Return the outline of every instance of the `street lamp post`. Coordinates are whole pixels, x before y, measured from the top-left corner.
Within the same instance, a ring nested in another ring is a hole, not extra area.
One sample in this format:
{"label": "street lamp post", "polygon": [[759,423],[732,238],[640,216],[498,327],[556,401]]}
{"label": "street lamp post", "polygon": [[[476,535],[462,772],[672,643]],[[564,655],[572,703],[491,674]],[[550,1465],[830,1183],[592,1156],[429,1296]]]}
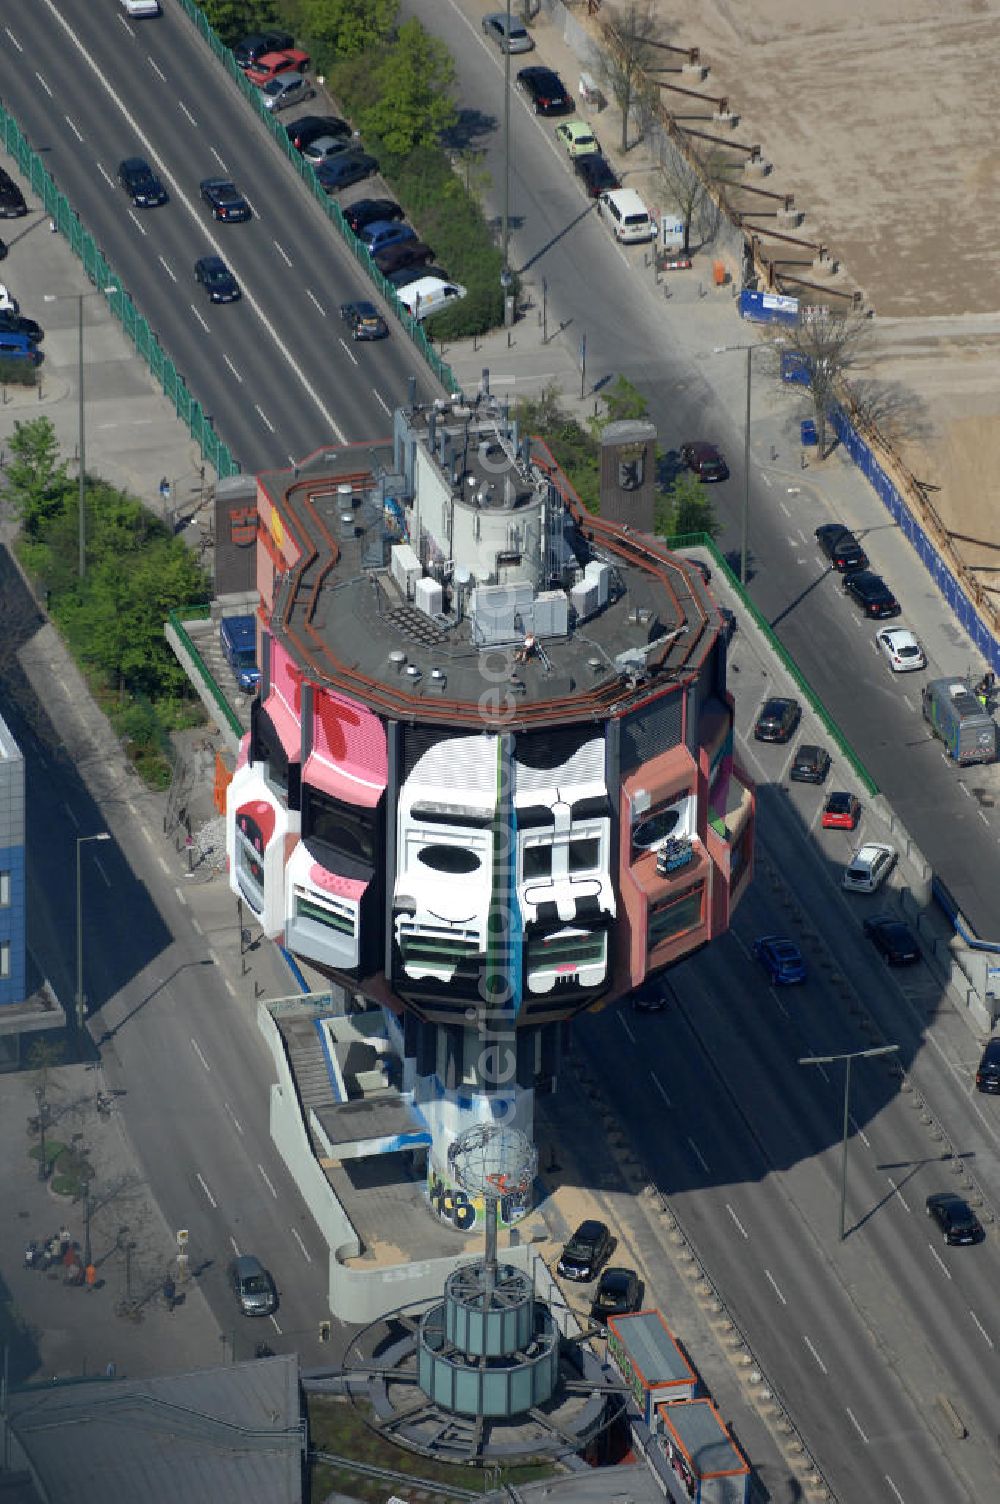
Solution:
{"label": "street lamp post", "polygon": [[37,1109],[40,1141],[40,1149],[38,1179],[43,1181],[47,1179],[47,1157],[46,1134],[48,1107],[44,1088],[39,1085],[34,1088]]}
{"label": "street lamp post", "polygon": [[84,993],[83,962],[82,884],[81,879],[81,851],[83,844],[93,841],[107,841],[112,838],[106,830],[87,836],[76,838],[76,981],[75,1012],[77,1031],[82,1031],[85,1021],[86,998]]}
{"label": "street lamp post", "polygon": [[86,297],[113,294],[119,290],[115,285],[100,288],[97,292],[59,295],[55,294],[43,294],[43,301],[52,302],[74,297],[78,300],[78,446],[79,453],[78,504],[79,510],[78,533],[78,572],[81,579],[85,577],[86,569],[85,473],[85,455],[86,433],[84,397],[84,326],[83,303]]}
{"label": "street lamp post", "polygon": [[510,74],[511,68],[510,35],[512,22],[511,9],[511,0],[506,1],[506,26],[504,52],[504,189],[502,219],[502,265],[500,277],[504,298],[504,314],[505,326],[512,322],[509,316],[509,289],[512,281],[509,265],[509,241],[510,231],[509,220],[510,198]]}
{"label": "street lamp post", "polygon": [[747,582],[748,558],[748,536],[750,505],[750,431],[751,415],[752,359],[754,351],[760,349],[770,349],[768,345],[747,344],[713,347],[713,354],[732,352],[746,352],[746,389],[744,451],[744,493],[741,523],[740,570],[740,584],[745,589]]}
{"label": "street lamp post", "polygon": [[89,1268],[92,1262],[91,1217],[91,1200],[90,1193],[91,1187],[89,1179],[83,1181],[84,1245],[84,1269]]}
{"label": "street lamp post", "polygon": [[802,1066],[831,1064],[840,1061],[845,1061],[842,1152],[841,1159],[841,1185],[839,1235],[841,1242],[846,1238],[846,1207],[847,1161],[849,1129],[849,1109],[851,1066],[853,1060],[874,1058],[897,1052],[899,1044],[891,1044],[857,1051],[818,1056],[801,1057],[797,1063]]}

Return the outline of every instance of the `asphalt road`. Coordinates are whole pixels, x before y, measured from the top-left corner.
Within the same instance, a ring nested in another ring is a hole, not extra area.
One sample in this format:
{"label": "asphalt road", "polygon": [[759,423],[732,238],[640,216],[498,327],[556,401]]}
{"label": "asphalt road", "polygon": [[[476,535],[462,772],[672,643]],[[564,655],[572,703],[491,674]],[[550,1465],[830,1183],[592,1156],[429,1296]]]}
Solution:
{"label": "asphalt road", "polygon": [[[167,2],[159,22],[130,23],[116,4],[95,6],[88,0],[41,0],[28,7],[3,0],[0,17],[5,33],[4,99],[106,255],[238,461],[248,471],[287,465],[330,442],[369,442],[390,433],[392,409],[406,400],[408,377],[416,375],[421,399],[439,394],[426,366],[396,322],[388,341],[356,345],[345,339],[339,304],[373,294],[371,285],[295,172],[178,7]],[[171,196],[168,206],[145,211],[133,209],[114,179],[119,160],[138,153],[152,162]],[[217,224],[199,197],[198,184],[206,176],[232,176],[251,202],[256,217],[247,224]],[[224,257],[243,287],[242,303],[212,307],[194,281],[194,261],[212,250]],[[24,309],[45,323],[45,308]]]}
{"label": "asphalt road", "polygon": [[[994,893],[1000,873],[1000,826],[995,817],[996,790],[977,768],[961,772],[943,761],[940,746],[929,737],[919,710],[919,686],[907,699],[869,649],[874,630],[840,594],[813,542],[813,528],[829,520],[856,521],[832,512],[806,476],[795,477],[793,507],[781,496],[787,485],[767,462],[762,420],[776,382],[756,360],[751,454],[750,595],[841,727],[909,830],[984,939],[998,931]],[[539,296],[543,276],[547,284],[548,321],[577,347],[585,334],[588,386],[623,373],[642,391],[665,450],[697,437],[720,443],[730,463],[731,479],[711,492],[723,530],[718,545],[734,560],[738,558],[744,482],[744,358],[736,353],[711,357],[718,339],[707,333],[695,305],[664,301],[642,270],[644,248],[618,248],[586,198],[553,134],[557,121],[535,118],[516,90],[511,102],[511,263]],[[484,155],[488,204],[499,219],[503,188],[503,58],[480,30],[481,8],[460,0],[404,0],[404,9],[447,43],[457,63],[460,135]],[[872,504],[864,545],[901,599],[905,622],[920,634],[932,655],[931,673],[964,673],[968,665],[946,607],[880,503]],[[579,71],[537,52],[512,59],[511,78],[524,63],[556,61],[572,94]],[[742,344],[746,337],[735,316],[726,326],[725,344]],[[941,659],[933,662],[934,640],[940,641]],[[613,124],[603,124],[598,135],[613,135]]]}

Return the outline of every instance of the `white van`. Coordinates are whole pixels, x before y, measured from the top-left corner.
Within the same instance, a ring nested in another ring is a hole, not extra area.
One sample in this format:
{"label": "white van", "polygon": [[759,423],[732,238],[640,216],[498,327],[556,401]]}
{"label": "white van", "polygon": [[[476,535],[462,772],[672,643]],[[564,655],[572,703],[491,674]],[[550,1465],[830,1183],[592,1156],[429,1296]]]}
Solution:
{"label": "white van", "polygon": [[129,18],[145,18],[159,16],[161,12],[159,0],[120,0],[121,6]]}
{"label": "white van", "polygon": [[447,282],[437,277],[425,277],[398,289],[397,296],[400,302],[412,316],[419,320],[427,318],[466,296],[466,289],[460,285]]}
{"label": "white van", "polygon": [[623,188],[602,193],[598,201],[598,212],[609,224],[618,242],[631,243],[655,238],[656,228],[639,194],[633,189]]}

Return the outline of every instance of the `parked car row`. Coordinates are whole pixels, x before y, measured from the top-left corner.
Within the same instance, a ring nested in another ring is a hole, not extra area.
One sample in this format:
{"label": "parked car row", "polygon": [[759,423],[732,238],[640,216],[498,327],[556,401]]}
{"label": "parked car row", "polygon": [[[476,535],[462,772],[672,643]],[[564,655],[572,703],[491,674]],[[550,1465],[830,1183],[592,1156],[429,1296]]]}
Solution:
{"label": "parked car row", "polygon": [[38,347],[44,337],[44,331],[37,322],[21,314],[17,299],[12,295],[6,285],[0,283],[0,362],[34,366],[41,362],[42,356]]}

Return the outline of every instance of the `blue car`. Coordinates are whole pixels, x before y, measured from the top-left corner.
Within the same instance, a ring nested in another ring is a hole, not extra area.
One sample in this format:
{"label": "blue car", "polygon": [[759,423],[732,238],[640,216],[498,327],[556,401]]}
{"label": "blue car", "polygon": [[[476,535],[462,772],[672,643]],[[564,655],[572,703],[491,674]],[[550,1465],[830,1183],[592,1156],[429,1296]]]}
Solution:
{"label": "blue car", "polygon": [[756,939],[753,943],[753,954],[768,973],[771,985],[784,985],[800,983],[806,981],[806,966],[798,946],[786,938],[770,935]]}
{"label": "blue car", "polygon": [[371,255],[392,245],[417,238],[414,230],[405,223],[381,220],[366,225],[359,230],[359,235]]}

